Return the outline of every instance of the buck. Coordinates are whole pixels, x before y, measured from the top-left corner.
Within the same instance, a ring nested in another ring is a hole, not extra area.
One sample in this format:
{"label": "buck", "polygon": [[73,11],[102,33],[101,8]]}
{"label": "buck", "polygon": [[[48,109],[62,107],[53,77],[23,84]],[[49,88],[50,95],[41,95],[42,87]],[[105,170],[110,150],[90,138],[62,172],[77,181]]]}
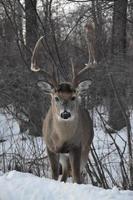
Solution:
{"label": "buck", "polygon": [[[35,72],[41,71],[44,75],[47,81],[45,81],[43,86],[46,93],[49,93],[51,96],[51,105],[49,110],[43,122],[43,136],[46,144],[47,150],[48,155],[51,166],[52,172],[52,178],[57,180],[59,176],[60,163],[62,167],[62,176],[61,181],[66,182],[68,176],[72,174],[73,182],[81,183],[81,171],[86,164],[87,163],[88,155],[93,138],[94,134],[92,121],[87,110],[86,110],[81,107],[79,97],[83,91],[87,89],[90,83],[89,81],[83,80],[82,75],[87,72],[90,68],[86,67],[80,71],[76,76],[73,68],[73,78],[72,82],[58,82],[55,73],[49,73],[42,69],[38,65],[38,50],[40,46],[43,42],[44,37],[41,37],[36,44],[33,53],[31,61],[31,70]],[[42,84],[39,85],[42,87]]]}

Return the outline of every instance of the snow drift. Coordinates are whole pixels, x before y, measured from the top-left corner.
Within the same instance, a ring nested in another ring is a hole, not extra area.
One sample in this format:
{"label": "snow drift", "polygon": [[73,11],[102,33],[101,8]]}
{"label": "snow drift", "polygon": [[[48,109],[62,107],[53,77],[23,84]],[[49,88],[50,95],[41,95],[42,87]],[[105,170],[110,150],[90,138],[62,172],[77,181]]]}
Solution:
{"label": "snow drift", "polygon": [[44,178],[40,178],[28,173],[21,173],[16,171],[12,171],[10,172],[0,176],[0,200],[82,200],[133,200],[133,192],[131,191],[120,191],[116,188],[106,190],[101,188],[95,187],[91,185],[81,185],[69,183],[63,183],[56,181]]}

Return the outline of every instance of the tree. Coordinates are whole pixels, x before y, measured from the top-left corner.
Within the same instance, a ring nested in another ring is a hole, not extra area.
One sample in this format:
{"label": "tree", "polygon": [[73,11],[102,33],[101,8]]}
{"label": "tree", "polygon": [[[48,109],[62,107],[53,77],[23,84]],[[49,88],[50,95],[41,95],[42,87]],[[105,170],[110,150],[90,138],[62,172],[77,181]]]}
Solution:
{"label": "tree", "polygon": [[[35,45],[38,38],[38,29],[37,10],[37,0],[25,0],[25,9],[26,27],[26,46],[27,52],[26,50],[27,64],[29,71],[30,69],[31,57],[33,49]],[[41,101],[42,101],[42,96],[40,92],[41,91],[37,89],[37,86],[35,86],[31,91],[31,96],[30,100],[31,102],[28,107],[27,110],[28,108],[29,128],[28,126],[29,130],[30,134],[31,134],[36,136],[41,135],[42,129],[43,108]],[[35,83],[37,79],[38,78],[30,74],[29,76],[30,80],[34,79],[33,83],[34,81]],[[28,106],[26,105],[25,105],[26,107]]]}
{"label": "tree", "polygon": [[26,26],[26,43],[27,49],[31,50],[29,51],[27,56],[28,64],[30,63],[31,53],[35,44],[35,43],[37,40],[37,32],[38,28],[37,19],[37,0],[25,0],[25,10]]}
{"label": "tree", "polygon": [[[116,0],[118,1],[114,1],[113,15],[113,19],[112,38],[112,48],[111,46],[112,52],[112,58],[113,60],[111,68],[115,71],[121,70],[118,66],[122,64],[122,62],[124,62],[126,51],[126,34],[127,14],[127,0]],[[111,88],[110,91],[110,96],[109,115],[109,123],[114,129],[119,130],[125,126],[126,124],[126,122],[121,109],[117,102],[115,97],[114,94],[113,88]],[[117,76],[116,81],[119,91],[120,98],[124,97],[124,95],[126,95],[125,91],[125,87],[123,83],[123,77],[118,77]]]}

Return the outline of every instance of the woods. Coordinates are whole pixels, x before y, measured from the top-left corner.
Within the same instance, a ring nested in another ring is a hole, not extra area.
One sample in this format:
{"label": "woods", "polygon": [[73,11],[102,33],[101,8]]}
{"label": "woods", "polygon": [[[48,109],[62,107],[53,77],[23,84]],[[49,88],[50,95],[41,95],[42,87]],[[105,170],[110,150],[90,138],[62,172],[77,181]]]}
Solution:
{"label": "woods", "polygon": [[[0,98],[0,106],[1,112],[9,114],[18,122],[21,135],[27,131],[27,135],[42,136],[42,121],[46,114],[50,104],[50,98],[44,94],[37,83],[45,78],[41,73],[38,75],[31,72],[30,68],[32,52],[36,43],[40,36],[44,36],[46,45],[40,49],[39,56],[39,63],[42,68],[51,73],[53,65],[57,72],[58,78],[62,80],[70,81],[72,77],[71,67],[72,59],[77,73],[88,63],[89,59],[88,46],[85,27],[88,22],[93,23],[95,28],[95,35],[93,43],[95,51],[96,63],[95,68],[84,76],[93,81],[87,92],[87,95],[82,97],[82,104],[92,113],[100,107],[106,109],[106,116],[104,119],[103,113],[98,111],[97,113],[104,127],[106,134],[108,134],[117,148],[120,159],[120,165],[123,183],[119,186],[125,189],[133,189],[133,164],[132,135],[130,122],[132,109],[133,95],[133,71],[132,67],[133,61],[133,0],[67,0],[63,1],[57,0],[1,0],[0,5],[0,89],[1,93]],[[95,169],[92,163],[92,159],[88,161],[87,171],[93,184],[97,184],[105,188],[110,187],[105,177],[104,167],[93,146],[91,151],[94,163],[97,165]],[[127,168],[121,151],[117,145],[112,135],[115,134],[124,127],[126,127],[125,135],[128,137],[126,144],[128,148],[129,163]],[[108,173],[112,184],[116,185],[114,178]]]}

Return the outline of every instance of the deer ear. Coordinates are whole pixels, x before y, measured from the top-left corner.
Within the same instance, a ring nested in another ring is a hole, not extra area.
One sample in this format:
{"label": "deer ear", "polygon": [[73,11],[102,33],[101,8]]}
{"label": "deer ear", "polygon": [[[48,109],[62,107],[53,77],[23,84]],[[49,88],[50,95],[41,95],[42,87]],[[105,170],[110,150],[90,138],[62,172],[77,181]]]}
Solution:
{"label": "deer ear", "polygon": [[92,83],[92,80],[88,80],[84,81],[80,83],[79,84],[77,88],[79,94],[82,95],[86,93],[89,88],[89,87]]}
{"label": "deer ear", "polygon": [[47,94],[49,94],[53,92],[53,88],[52,85],[51,85],[48,83],[44,81],[38,81],[37,86]]}

